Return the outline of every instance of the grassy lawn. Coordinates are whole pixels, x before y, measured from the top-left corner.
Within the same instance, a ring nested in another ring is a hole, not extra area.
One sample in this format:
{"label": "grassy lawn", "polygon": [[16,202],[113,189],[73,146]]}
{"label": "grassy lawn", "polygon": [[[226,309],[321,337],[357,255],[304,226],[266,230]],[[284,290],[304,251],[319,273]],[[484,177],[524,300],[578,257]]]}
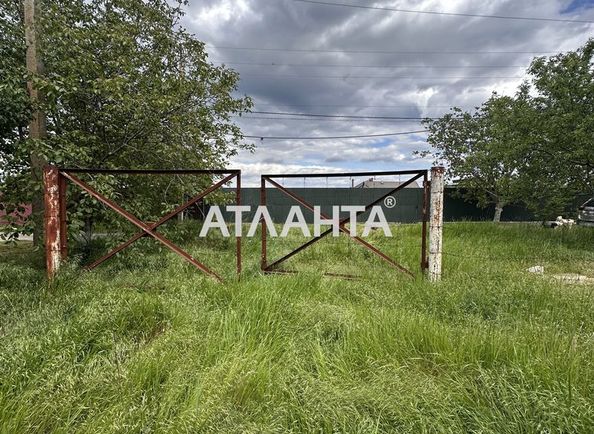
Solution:
{"label": "grassy lawn", "polygon": [[[227,284],[216,284],[149,240],[92,272],[83,272],[72,263],[51,285],[45,282],[42,264],[27,245],[0,246],[0,433],[49,432],[304,432],[414,432],[481,432],[485,433],[594,432],[594,285],[568,285],[546,277],[550,273],[581,273],[594,278],[594,229],[549,230],[536,225],[456,223],[445,225],[444,281],[432,285],[420,277],[412,279],[387,267],[366,251],[346,240],[327,240],[291,259],[286,267],[303,271],[298,275],[259,275],[259,238],[244,240],[245,272],[241,282],[233,281],[233,240],[213,239],[185,246],[229,279]],[[420,225],[398,225],[391,240],[374,235],[370,239],[418,274]],[[270,260],[303,240],[271,240]],[[320,276],[322,270],[362,274],[360,280],[343,280]],[[195,234],[190,226],[169,235],[184,240]],[[525,272],[532,265],[545,265],[545,277]]]}

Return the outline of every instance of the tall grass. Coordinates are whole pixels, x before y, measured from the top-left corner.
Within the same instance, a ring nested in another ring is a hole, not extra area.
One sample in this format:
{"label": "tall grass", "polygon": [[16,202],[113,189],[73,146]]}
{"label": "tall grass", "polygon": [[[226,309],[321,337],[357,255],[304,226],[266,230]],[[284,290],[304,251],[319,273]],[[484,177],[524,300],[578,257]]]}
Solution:
{"label": "tall grass", "polygon": [[[205,243],[190,242],[187,235],[179,237],[188,249],[227,277],[227,284],[217,284],[166,251],[159,252],[153,243],[131,250],[93,272],[83,272],[72,263],[50,284],[44,280],[42,265],[27,254],[13,255],[4,247],[0,250],[0,432],[292,432],[299,433],[322,432],[486,432],[594,432],[594,287],[573,286],[524,272],[531,265],[544,265],[546,272],[580,272],[594,277],[594,230],[548,230],[537,226],[460,223],[445,225],[444,281],[436,285],[400,274],[352,243],[330,239],[288,261],[285,268],[302,271],[296,275],[259,275],[259,238],[244,241],[245,272],[240,282],[233,278],[233,244],[214,238]],[[373,236],[372,241],[411,269],[418,270],[420,227],[415,225],[394,226],[394,240]],[[303,239],[271,240],[270,253],[272,260]],[[364,276],[356,281],[322,277],[322,271],[353,272]]]}

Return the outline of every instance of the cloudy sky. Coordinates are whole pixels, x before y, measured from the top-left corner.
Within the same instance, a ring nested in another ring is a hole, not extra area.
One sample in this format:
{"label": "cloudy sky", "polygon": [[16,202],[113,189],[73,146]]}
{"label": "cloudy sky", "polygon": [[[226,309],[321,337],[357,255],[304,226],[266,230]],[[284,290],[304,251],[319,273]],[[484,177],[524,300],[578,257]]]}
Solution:
{"label": "cloudy sky", "polygon": [[525,76],[525,70],[533,57],[577,48],[594,35],[594,24],[453,16],[346,7],[345,4],[409,10],[468,14],[584,20],[594,20],[594,0],[422,0],[327,0],[344,6],[323,5],[293,0],[191,0],[184,25],[206,44],[210,59],[215,64],[223,63],[241,73],[240,93],[253,97],[256,112],[236,120],[246,135],[266,137],[308,137],[294,140],[251,139],[257,146],[254,153],[242,153],[233,159],[231,166],[241,168],[248,184],[252,184],[260,173],[323,171],[392,170],[429,167],[430,162],[416,158],[412,152],[426,147],[426,134],[420,132],[394,136],[322,140],[307,139],[313,137],[372,135],[422,130],[422,125],[415,119],[373,119],[326,117],[307,117],[299,114],[337,115],[408,118],[438,117],[454,106],[470,110],[494,92],[511,95]]}

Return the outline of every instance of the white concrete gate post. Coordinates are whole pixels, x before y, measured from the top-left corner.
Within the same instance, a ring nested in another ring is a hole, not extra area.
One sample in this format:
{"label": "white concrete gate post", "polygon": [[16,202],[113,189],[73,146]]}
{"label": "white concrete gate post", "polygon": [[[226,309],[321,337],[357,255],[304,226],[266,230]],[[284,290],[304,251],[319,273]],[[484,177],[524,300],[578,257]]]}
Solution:
{"label": "white concrete gate post", "polygon": [[431,174],[430,203],[429,236],[428,278],[431,282],[435,282],[441,280],[442,260],[442,244],[443,222],[444,190],[444,167],[431,167]]}

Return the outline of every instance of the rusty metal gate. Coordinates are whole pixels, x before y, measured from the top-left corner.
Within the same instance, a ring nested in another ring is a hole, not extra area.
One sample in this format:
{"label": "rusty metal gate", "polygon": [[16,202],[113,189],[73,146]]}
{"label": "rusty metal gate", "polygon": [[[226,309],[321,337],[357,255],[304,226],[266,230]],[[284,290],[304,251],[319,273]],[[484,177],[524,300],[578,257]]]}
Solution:
{"label": "rusty metal gate", "polygon": [[[389,196],[397,192],[421,178],[423,179],[422,231],[422,235],[420,244],[421,254],[420,267],[422,271],[428,269],[427,246],[427,232],[429,193],[428,170],[407,170],[403,171],[384,171],[337,173],[271,174],[261,175],[260,198],[260,206],[267,206],[267,183],[280,191],[308,210],[314,212],[314,206],[275,180],[281,178],[324,178],[382,176],[400,175],[412,177],[365,206],[365,211],[357,212],[357,215],[363,214]],[[261,218],[261,270],[265,273],[295,273],[291,270],[282,270],[278,268],[281,264],[298,253],[306,249],[332,232],[332,228],[323,232],[281,257],[269,262],[267,255],[267,229],[265,220]],[[351,236],[348,229],[345,225],[350,219],[346,218],[339,221],[339,231],[349,237],[364,248],[370,251],[394,268],[414,278],[413,273],[376,247],[357,236]],[[326,275],[350,278],[357,277],[348,274],[326,273]],[[320,213],[321,217],[327,219],[326,215]]]}
{"label": "rusty metal gate", "polygon": [[[135,235],[86,267],[88,269],[93,269],[129,246],[136,241],[146,236],[150,236],[187,261],[200,270],[218,281],[222,281],[222,277],[155,230],[159,227],[203,198],[232,180],[236,178],[235,201],[240,206],[241,196],[241,170],[213,169],[204,169],[148,170],[143,169],[133,170],[60,168],[51,165],[44,167],[45,202],[46,264],[49,278],[55,274],[60,264],[67,256],[67,221],[66,217],[67,207],[66,195],[67,191],[67,181],[71,182],[140,229]],[[105,197],[75,175],[80,173],[126,175],[221,175],[222,179],[212,184],[207,188],[153,223],[143,222],[113,201]],[[239,276],[241,272],[241,237],[236,237],[236,271]]]}

